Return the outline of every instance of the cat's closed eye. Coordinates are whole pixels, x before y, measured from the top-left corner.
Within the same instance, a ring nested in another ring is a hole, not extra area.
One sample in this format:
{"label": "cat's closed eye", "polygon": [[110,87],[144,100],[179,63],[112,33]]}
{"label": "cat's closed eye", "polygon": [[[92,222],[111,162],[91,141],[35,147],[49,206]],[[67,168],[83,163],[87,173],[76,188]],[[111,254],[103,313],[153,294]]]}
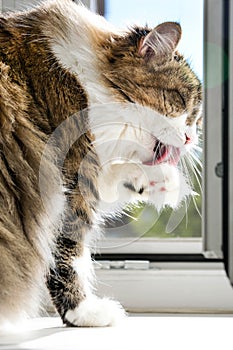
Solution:
{"label": "cat's closed eye", "polygon": [[175,54],[173,58],[175,61],[180,62],[182,58],[182,57],[177,54]]}

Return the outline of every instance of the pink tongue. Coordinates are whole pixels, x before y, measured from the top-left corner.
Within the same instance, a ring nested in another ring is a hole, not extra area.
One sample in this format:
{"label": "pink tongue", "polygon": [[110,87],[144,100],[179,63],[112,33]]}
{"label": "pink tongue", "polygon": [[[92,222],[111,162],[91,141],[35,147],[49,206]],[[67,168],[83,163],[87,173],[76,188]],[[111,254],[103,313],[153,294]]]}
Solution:
{"label": "pink tongue", "polygon": [[176,166],[178,163],[180,159],[180,151],[178,148],[171,146],[163,146],[163,148],[159,157],[158,157],[154,160],[149,161],[142,163],[145,165],[151,166],[159,164],[163,162],[167,162],[169,164]]}

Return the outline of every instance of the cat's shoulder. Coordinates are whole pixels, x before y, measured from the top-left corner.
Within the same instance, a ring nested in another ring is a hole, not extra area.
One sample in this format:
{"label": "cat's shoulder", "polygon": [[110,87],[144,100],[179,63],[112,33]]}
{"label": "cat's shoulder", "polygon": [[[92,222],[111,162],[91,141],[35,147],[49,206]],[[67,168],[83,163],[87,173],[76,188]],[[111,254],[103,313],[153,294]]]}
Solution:
{"label": "cat's shoulder", "polygon": [[5,62],[0,61],[0,129],[4,129],[6,131],[12,128],[13,124],[14,124],[15,118],[16,113],[20,115],[20,111],[25,111],[27,108],[27,101],[25,96],[25,92],[19,84],[13,80],[10,74],[10,67],[4,63]]}

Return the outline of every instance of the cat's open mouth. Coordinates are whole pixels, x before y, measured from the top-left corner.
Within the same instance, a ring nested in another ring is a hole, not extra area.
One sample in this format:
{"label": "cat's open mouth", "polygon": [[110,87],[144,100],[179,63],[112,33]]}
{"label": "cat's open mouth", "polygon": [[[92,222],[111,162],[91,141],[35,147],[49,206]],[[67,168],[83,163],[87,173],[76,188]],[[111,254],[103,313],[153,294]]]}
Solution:
{"label": "cat's open mouth", "polygon": [[177,165],[180,159],[180,149],[174,146],[170,145],[166,145],[161,142],[162,141],[157,140],[154,149],[154,154],[152,159],[148,161],[143,162],[144,165],[153,166],[153,165],[157,165],[161,163],[168,163],[175,166]]}

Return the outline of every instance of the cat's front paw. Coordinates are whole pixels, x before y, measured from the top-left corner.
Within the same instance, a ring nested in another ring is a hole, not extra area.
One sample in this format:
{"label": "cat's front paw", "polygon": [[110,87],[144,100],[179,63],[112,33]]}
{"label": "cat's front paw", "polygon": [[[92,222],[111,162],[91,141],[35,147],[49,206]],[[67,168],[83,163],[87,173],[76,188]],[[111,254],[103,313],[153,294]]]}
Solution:
{"label": "cat's front paw", "polygon": [[122,306],[118,302],[111,300],[107,298],[99,298],[92,296],[80,302],[79,306],[78,306],[73,310],[67,310],[65,317],[65,323],[70,324],[74,326],[85,327],[99,327],[114,326],[126,316],[125,312]]}
{"label": "cat's front paw", "polygon": [[125,183],[125,187],[132,192],[136,193],[138,199],[152,204],[156,206],[159,210],[166,205],[168,205],[174,208],[178,207],[181,201],[187,196],[191,194],[191,189],[187,183],[185,178],[178,168],[166,163],[163,163],[158,165],[152,166],[142,165],[137,167],[135,170],[127,173],[130,174],[129,180]]}

